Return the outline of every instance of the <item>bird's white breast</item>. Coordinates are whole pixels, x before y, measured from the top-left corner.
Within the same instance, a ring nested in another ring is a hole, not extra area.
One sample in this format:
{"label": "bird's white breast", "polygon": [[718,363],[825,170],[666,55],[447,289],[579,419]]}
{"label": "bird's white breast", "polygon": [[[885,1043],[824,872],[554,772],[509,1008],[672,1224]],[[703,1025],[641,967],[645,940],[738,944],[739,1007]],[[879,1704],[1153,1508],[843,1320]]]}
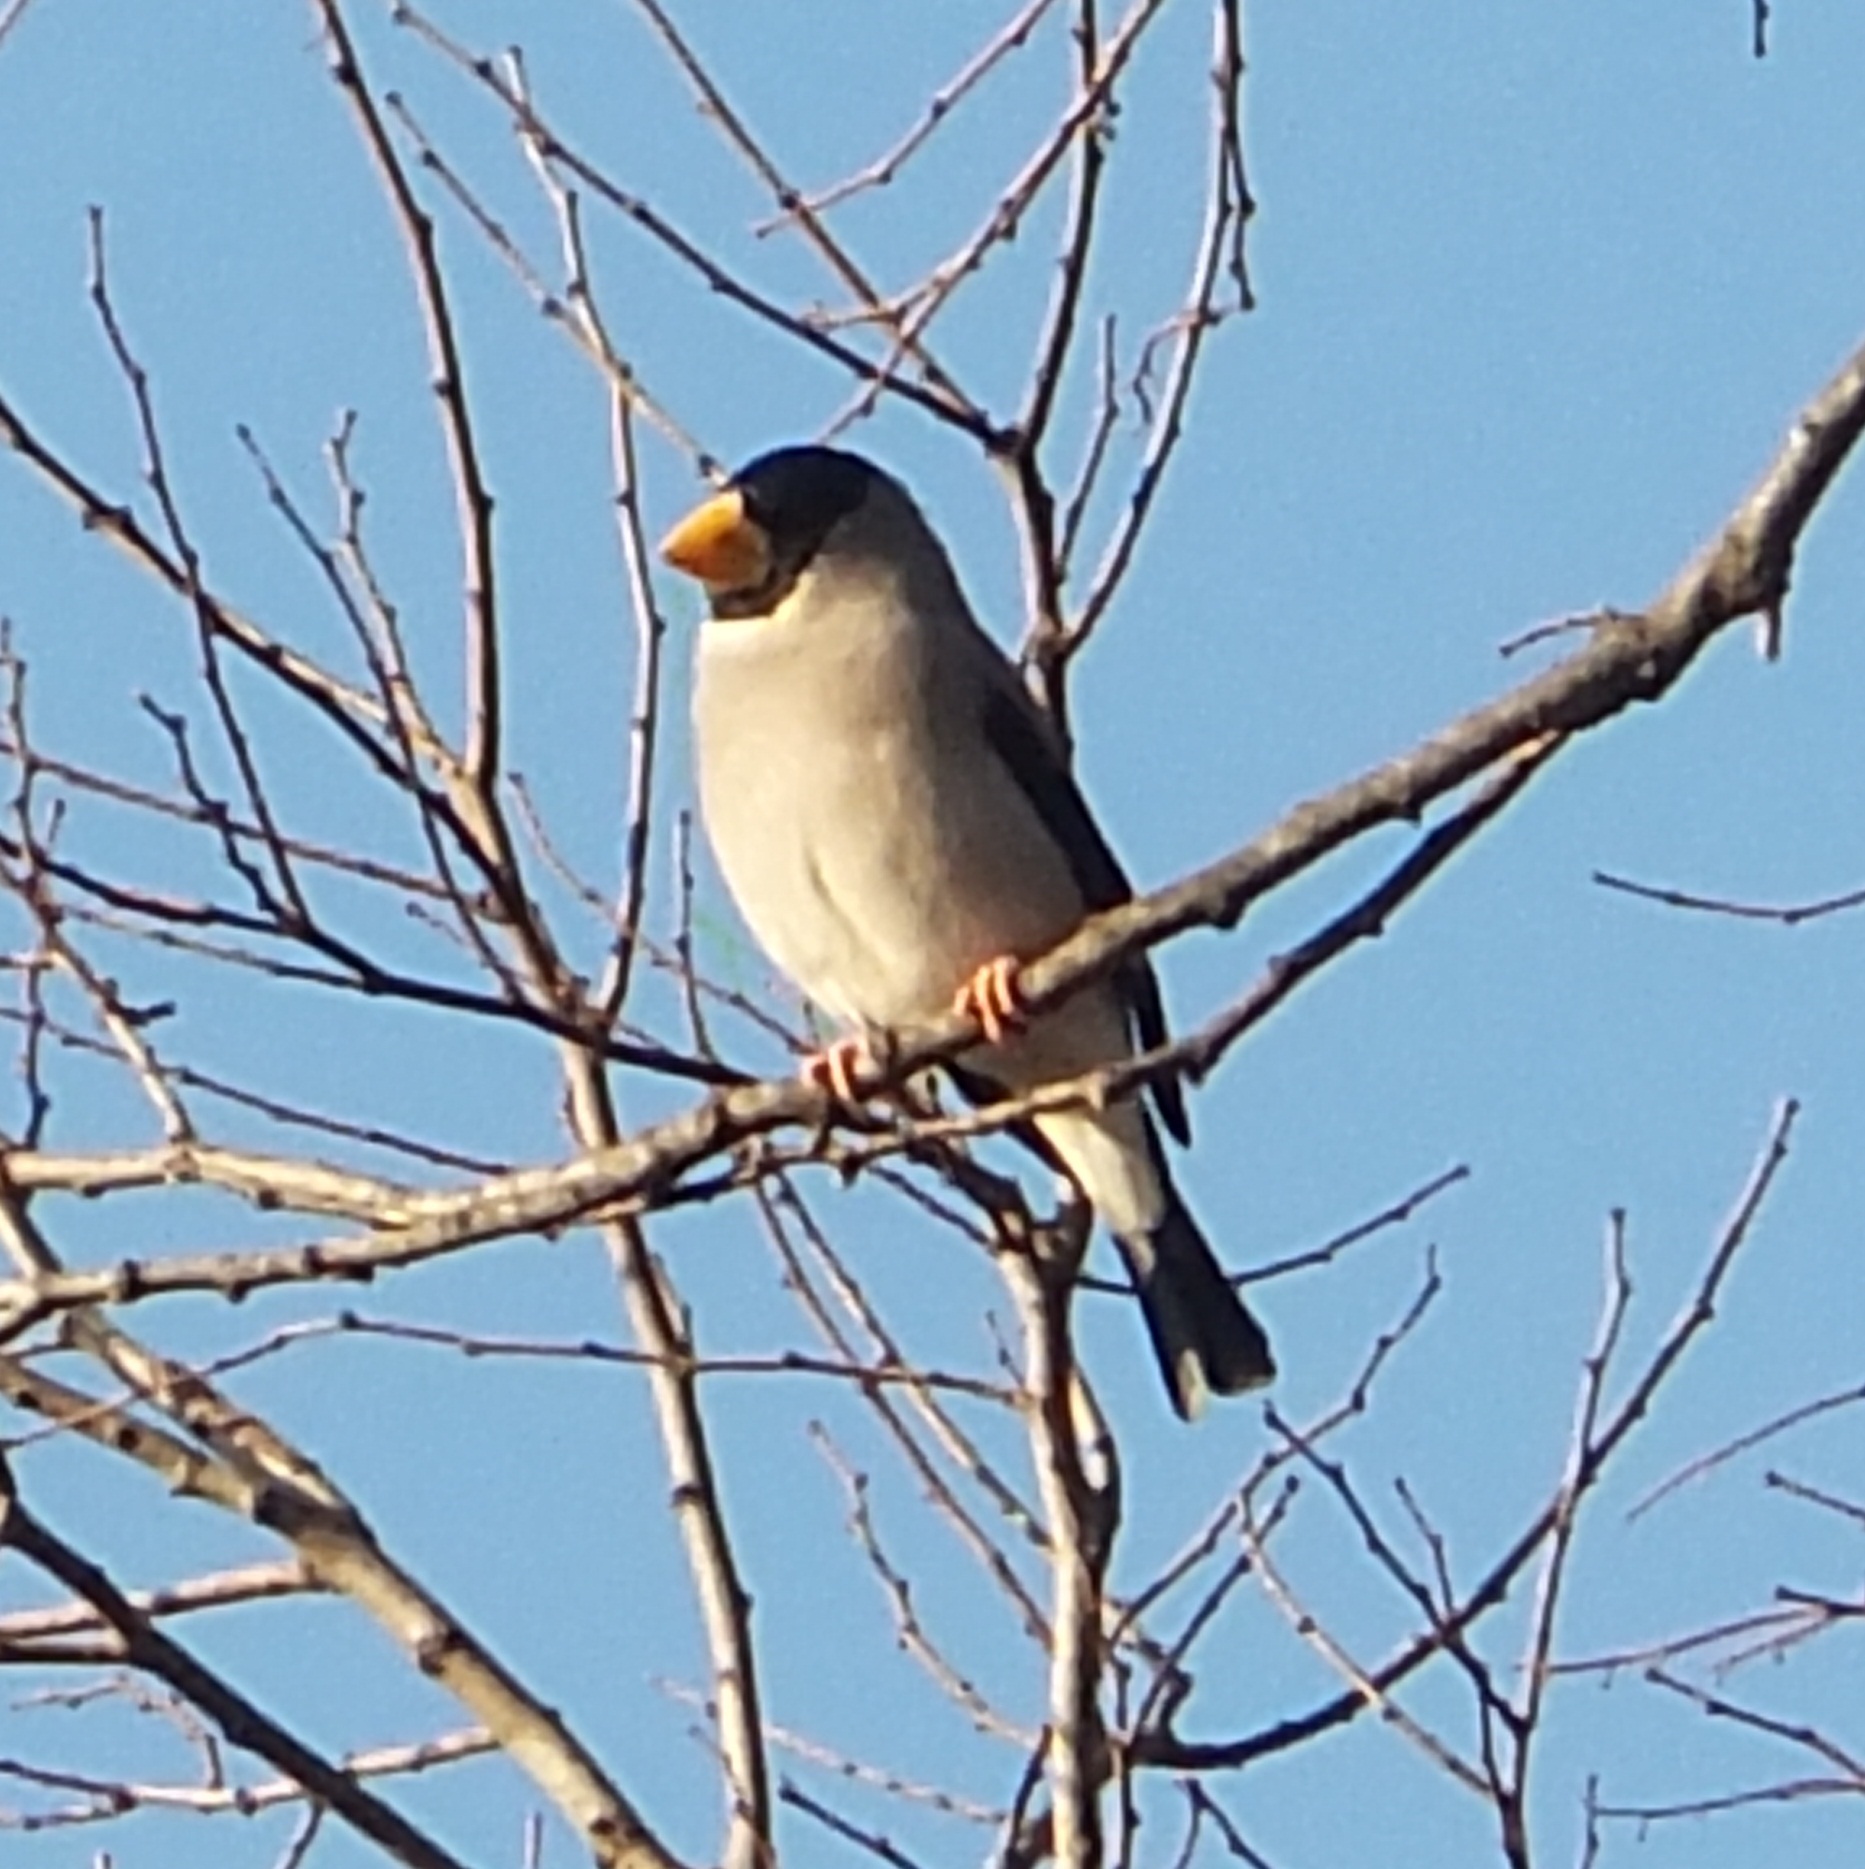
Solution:
{"label": "bird's white breast", "polygon": [[787,604],[767,618],[711,621],[702,629],[693,710],[702,811],[719,866],[745,920],[779,966],[818,1004],[844,1022],[892,1025],[939,1011],[976,968],[1003,951],[1032,951],[1063,933],[1080,913],[1079,899],[1019,797],[1006,803],[1001,772],[972,719],[950,710],[923,626],[884,602],[826,601],[818,590],[801,617]]}

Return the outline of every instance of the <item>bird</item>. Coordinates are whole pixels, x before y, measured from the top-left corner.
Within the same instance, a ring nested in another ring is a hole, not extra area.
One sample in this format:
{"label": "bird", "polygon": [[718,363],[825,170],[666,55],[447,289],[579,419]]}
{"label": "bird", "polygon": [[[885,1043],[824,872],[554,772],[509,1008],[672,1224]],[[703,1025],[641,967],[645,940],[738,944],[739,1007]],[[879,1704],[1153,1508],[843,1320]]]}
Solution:
{"label": "bird", "polygon": [[[691,719],[700,814],[723,879],[749,929],[782,973],[852,1035],[812,1059],[811,1076],[846,1097],[852,1063],[868,1054],[868,1036],[958,1007],[976,1017],[983,1038],[947,1067],[959,1091],[973,1102],[998,1101],[1111,1064],[1168,1038],[1160,988],[1143,952],[1050,1010],[1025,1017],[1015,988],[1018,965],[1052,947],[1091,914],[1131,899],[1133,889],[1080,792],[1060,737],[1004,653],[976,621],[946,550],[904,486],[867,458],[833,447],[798,444],[760,454],[681,519],[660,544],[663,561],[703,585],[710,611],[697,630]],[[1173,1182],[1158,1129],[1190,1141],[1182,1083],[1161,1075],[1148,1094],[1034,1113],[1018,1132],[1077,1186],[1122,1253],[1174,1411],[1195,1420],[1209,1396],[1254,1390],[1276,1373],[1267,1335],[1239,1297]]]}

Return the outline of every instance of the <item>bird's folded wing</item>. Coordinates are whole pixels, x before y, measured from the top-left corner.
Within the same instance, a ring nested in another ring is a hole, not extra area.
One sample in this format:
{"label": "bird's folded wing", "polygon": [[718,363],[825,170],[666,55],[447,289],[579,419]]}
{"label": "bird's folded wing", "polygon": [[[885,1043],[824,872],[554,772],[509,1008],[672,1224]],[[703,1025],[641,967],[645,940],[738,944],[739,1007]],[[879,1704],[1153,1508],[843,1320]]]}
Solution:
{"label": "bird's folded wing", "polygon": [[[1064,855],[1090,914],[1131,900],[1134,891],[1116,856],[1100,831],[1070,771],[1051,727],[992,647],[990,677],[986,683],[982,724],[985,738]],[[1166,1042],[1168,1035],[1160,989],[1149,959],[1143,952],[1124,962],[1115,977],[1138,1048],[1151,1049]],[[1168,1131],[1181,1143],[1189,1142],[1189,1122],[1180,1079],[1168,1075],[1154,1080],[1153,1097]]]}

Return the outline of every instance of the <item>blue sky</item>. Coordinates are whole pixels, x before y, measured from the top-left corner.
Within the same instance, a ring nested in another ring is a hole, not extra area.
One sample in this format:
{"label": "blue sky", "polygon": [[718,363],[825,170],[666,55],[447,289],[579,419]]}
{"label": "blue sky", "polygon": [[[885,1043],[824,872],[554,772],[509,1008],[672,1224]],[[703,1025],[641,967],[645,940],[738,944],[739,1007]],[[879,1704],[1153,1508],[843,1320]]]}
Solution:
{"label": "blue sky", "polygon": [[[1865,182],[1865,10],[1783,3],[1757,62],[1745,6],[1451,5],[1422,10],[1260,0],[1248,13],[1252,313],[1219,333],[1159,518],[1074,690],[1083,780],[1139,883],[1163,884],[1529,672],[1497,649],[1538,621],[1652,595],[1751,483],[1799,407],[1865,331],[1857,213]],[[1593,1654],[1763,1606],[1777,1585],[1849,1590],[1856,1554],[1836,1520],[1764,1488],[1768,1464],[1855,1498],[1861,1476],[1844,1414],[1627,1523],[1625,1507],[1682,1461],[1800,1401],[1856,1384],[1865,1113],[1854,918],[1790,928],[1672,912],[1599,889],[1594,870],[1766,903],[1807,899],[1862,883],[1865,497],[1854,474],[1813,522],[1774,667],[1731,631],[1660,708],[1634,710],[1568,753],[1389,930],[1300,992],[1198,1095],[1185,1190],[1236,1266],[1310,1247],[1457,1163],[1470,1178],[1342,1262],[1260,1290],[1284,1370],[1275,1405],[1299,1422],[1328,1406],[1437,1260],[1445,1292],[1339,1450],[1397,1535],[1396,1476],[1429,1503],[1462,1580],[1480,1575],[1554,1484],[1597,1315],[1608,1213],[1625,1209],[1635,1292],[1627,1352],[1649,1351],[1694,1283],[1784,1095],[1804,1101],[1792,1155],[1718,1316],[1607,1483],[1579,1549],[1561,1646]],[[347,639],[234,436],[242,423],[326,524],[325,439],[351,408],[378,554],[439,707],[457,707],[459,602],[451,500],[402,253],[302,5],[35,0],[0,54],[0,390],[96,482],[144,505],[133,416],[85,299],[86,206],[105,209],[115,301],[153,384],[178,489],[215,585],[307,651],[342,659]],[[386,1540],[569,1716],[689,1860],[714,1847],[711,1765],[664,1680],[700,1684],[704,1667],[641,1382],[631,1375],[349,1340],[286,1351],[238,1381],[352,1488]],[[1017,1754],[969,1732],[904,1660],[807,1424],[820,1416],[875,1482],[882,1530],[952,1652],[1024,1722],[1040,1719],[1040,1670],[847,1395],[789,1377],[717,1380],[715,1414],[778,1722],[992,1804],[1010,1796]],[[595,379],[431,185],[499,514],[516,766],[570,861],[613,882],[632,649],[609,512],[605,409]],[[101,945],[132,993],[183,1002],[163,1039],[189,1060],[503,1161],[550,1160],[566,1147],[548,1045],[422,1013],[212,979],[127,943]],[[627,4],[478,3],[436,15],[476,49],[521,39],[546,114],[608,171],[796,304],[832,295],[805,249],[751,232],[768,210]],[[185,619],[0,457],[0,607],[28,664],[42,745],[153,783],[167,767],[137,695],[196,706]],[[827,184],[885,149],[1008,7],[792,0],[781,8],[693,10],[690,27],[729,94],[804,184]],[[685,425],[728,461],[821,430],[847,382],[697,286],[629,228],[591,212],[596,277],[618,341]],[[1488,1860],[1485,1813],[1388,1730],[1369,1720],[1229,1787],[1230,1807],[1277,1869],[1380,1856],[1395,1868]],[[1129,343],[1176,306],[1201,203],[1206,16],[1169,7],[1122,104],[1094,303]],[[455,1328],[575,1339],[620,1329],[599,1245],[507,1243],[360,1292],[166,1305],[141,1324],[176,1355],[219,1353],[340,1303]],[[1731,1790],[1803,1765],[1625,1677],[1556,1694],[1536,1790],[1537,1862],[1578,1861],[1581,1784],[1628,1803]],[[878,278],[903,287],[969,232],[1061,99],[1067,55],[1052,25],[946,127],[916,178],[848,204],[839,225]],[[187,1637],[331,1749],[409,1739],[454,1717],[342,1606],[197,1619]],[[1164,1414],[1133,1319],[1086,1300],[1085,1354],[1126,1438],[1128,1584],[1174,1552],[1265,1445],[1260,1410],[1239,1403],[1189,1433]],[[266,1542],[85,1455],[39,1447],[19,1463],[38,1510],[137,1584],[264,1555]],[[926,1353],[977,1367],[1004,1304],[983,1261],[879,1197],[818,1187],[819,1210]],[[851,437],[912,482],[1001,640],[1021,625],[1015,538],[996,482],[961,438],[894,406]],[[373,7],[354,9],[365,56],[533,253],[552,258],[549,215],[494,106]],[[1394,831],[1336,859],[1222,935],[1189,936],[1161,957],[1180,1022],[1207,1016],[1407,847]],[[802,1341],[748,1212],[724,1208],[654,1229],[714,1350]],[[935,329],[944,357],[993,409],[1014,402],[1039,322],[1058,222],[1051,204]],[[1308,1705],[1335,1682],[1267,1604],[1245,1600],[1203,1651],[1197,1732],[1241,1732]],[[1834,1800],[1606,1834],[1604,1862],[1716,1865],[1856,1852],[1856,1821]],[[304,719],[256,704],[295,826],[414,860],[413,836]],[[1337,1513],[1306,1496],[1282,1554],[1313,1608],[1373,1659],[1411,1625]],[[226,1204],[165,1197],[46,1211],[75,1262],[299,1236]],[[41,1863],[269,1861],[283,1829],[169,1820],[34,1838]],[[529,1788],[497,1767],[463,1767],[396,1793],[475,1863],[516,1862]],[[1854,1711],[1835,1638],[1725,1687],[1845,1740]],[[0,1701],[0,1754],[46,1760],[94,1720],[86,1757],[186,1770],[130,1720],[14,1709]],[[71,1067],[52,1134],[70,1149],[148,1141],[147,1114],[108,1072]],[[70,833],[98,864],[199,887],[204,853],[100,809]],[[830,1788],[928,1861],[981,1855],[989,1834]],[[707,966],[761,995],[776,990],[705,869],[698,926]],[[335,897],[352,930],[412,964],[448,965],[445,946],[361,901]],[[668,588],[675,630],[665,796],[689,803],[680,716],[693,598]],[[697,486],[670,449],[647,444],[645,501],[659,528]],[[1468,1696],[1446,1672],[1407,1702],[1468,1745]],[[672,921],[671,825],[656,845],[652,922]],[[666,1089],[617,1080],[631,1122],[680,1106]],[[1061,437],[1076,446],[1094,407],[1088,377],[1072,379]],[[1164,1861],[1177,1816],[1160,1796],[1141,1850]],[[780,1054],[737,1028],[734,1059],[772,1069]],[[30,1596],[21,1568],[0,1559],[0,1607]],[[1488,1653],[1514,1654],[1520,1606],[1500,1617]],[[373,1860],[333,1835],[313,1861]]]}

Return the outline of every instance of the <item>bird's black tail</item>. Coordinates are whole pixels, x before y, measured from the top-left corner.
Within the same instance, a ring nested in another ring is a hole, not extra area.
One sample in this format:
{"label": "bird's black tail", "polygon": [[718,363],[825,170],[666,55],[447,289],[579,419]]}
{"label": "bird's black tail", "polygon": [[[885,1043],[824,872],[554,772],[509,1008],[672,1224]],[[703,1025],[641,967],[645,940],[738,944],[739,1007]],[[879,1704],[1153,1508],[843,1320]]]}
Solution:
{"label": "bird's black tail", "polygon": [[1149,1334],[1176,1412],[1186,1420],[1196,1419],[1210,1394],[1234,1394],[1260,1387],[1272,1379],[1277,1370],[1266,1335],[1218,1264],[1200,1228],[1168,1181],[1168,1208],[1161,1222],[1145,1235],[1118,1240],[1140,1299]]}

